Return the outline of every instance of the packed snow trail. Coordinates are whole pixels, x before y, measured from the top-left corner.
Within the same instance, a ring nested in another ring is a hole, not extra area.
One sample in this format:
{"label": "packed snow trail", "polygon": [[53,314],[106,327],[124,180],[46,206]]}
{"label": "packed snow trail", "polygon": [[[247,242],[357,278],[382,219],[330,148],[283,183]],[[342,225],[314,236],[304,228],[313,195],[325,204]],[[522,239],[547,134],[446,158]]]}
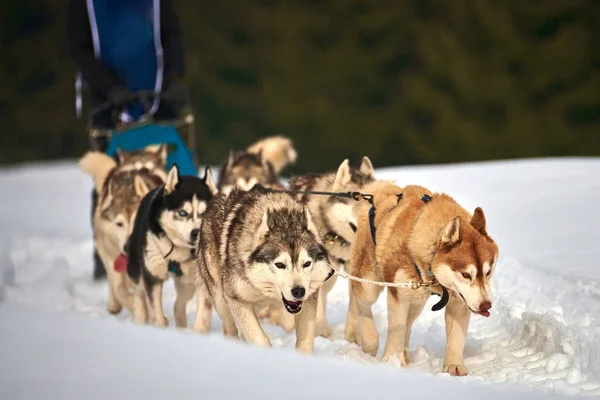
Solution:
{"label": "packed snow trail", "polygon": [[[437,298],[432,298],[412,329],[410,366],[404,370],[392,360],[386,365],[343,340],[348,295],[347,282],[340,278],[329,296],[328,315],[333,334],[330,339],[316,338],[314,359],[329,358],[345,360],[350,366],[361,362],[373,368],[363,382],[369,387],[376,382],[374,375],[388,376],[393,370],[400,382],[413,386],[413,374],[430,376],[423,384],[444,394],[446,384],[478,388],[490,386],[490,397],[495,390],[514,387],[533,390],[537,393],[600,396],[600,270],[596,261],[600,256],[600,214],[595,210],[600,201],[600,183],[596,178],[600,168],[599,159],[551,159],[422,167],[383,169],[376,171],[377,178],[397,180],[399,185],[420,184],[434,191],[446,191],[469,210],[481,205],[486,215],[488,231],[500,246],[499,263],[492,281],[494,299],[491,318],[472,316],[465,351],[465,363],[471,374],[466,378],[453,378],[441,373],[445,343],[443,312],[428,311]],[[127,311],[115,318],[105,311],[106,284],[91,282],[90,180],[69,163],[34,165],[0,172],[0,183],[5,190],[0,202],[0,220],[5,228],[0,237],[0,325],[19,318],[13,310],[30,310],[31,315],[61,312],[99,316],[119,324],[132,325]],[[293,353],[295,336],[286,334],[278,327],[265,325],[274,347]],[[385,299],[383,294],[373,310],[380,335],[380,357],[385,343],[387,326]],[[196,340],[201,349],[221,337],[221,323],[215,313],[209,338],[183,334],[181,340]],[[171,322],[174,289],[170,283],[165,288],[164,307]],[[155,335],[153,328],[137,327],[127,333]],[[199,368],[211,370],[211,360],[201,360]],[[189,302],[188,317],[193,322],[194,302]],[[224,357],[234,357],[239,348],[235,345]],[[294,367],[286,367],[292,380],[295,376]],[[173,341],[179,333],[171,326]],[[338,377],[329,366],[328,373]],[[8,367],[2,359],[0,368]]]}

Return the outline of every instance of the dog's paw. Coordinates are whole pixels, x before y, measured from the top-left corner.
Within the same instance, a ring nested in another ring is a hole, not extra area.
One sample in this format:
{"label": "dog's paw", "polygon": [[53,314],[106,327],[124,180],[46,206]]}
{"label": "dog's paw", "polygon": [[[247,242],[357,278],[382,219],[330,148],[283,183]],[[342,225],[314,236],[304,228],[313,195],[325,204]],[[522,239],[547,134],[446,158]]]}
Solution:
{"label": "dog's paw", "polygon": [[321,336],[325,338],[329,338],[332,334],[330,327],[326,324],[322,324],[324,325],[317,325],[316,332],[316,336]]}
{"label": "dog's paw", "polygon": [[452,376],[464,376],[468,375],[468,371],[466,367],[464,365],[454,364],[450,364],[446,365],[446,363],[443,368],[443,373],[448,373]]}
{"label": "dog's paw", "polygon": [[344,339],[350,343],[353,344],[359,344],[358,337],[356,331],[357,330],[349,330],[347,329],[344,335]]}
{"label": "dog's paw", "polygon": [[409,362],[406,360],[404,352],[392,352],[390,353],[386,353],[383,355],[381,360],[385,363],[389,361],[397,365],[398,364],[403,367],[407,367]]}
{"label": "dog's paw", "polygon": [[404,357],[406,364],[410,364],[410,358],[411,360],[410,351],[407,349],[405,349],[404,352]]}
{"label": "dog's paw", "polygon": [[378,351],[379,344],[378,341],[374,342],[370,342],[362,341],[361,345],[362,349],[365,353],[369,354],[375,357]]}
{"label": "dog's paw", "polygon": [[166,317],[162,317],[162,318],[157,317],[155,323],[156,326],[159,327],[168,327],[169,325],[169,321]]}
{"label": "dog's paw", "polygon": [[122,310],[123,308],[118,302],[114,301],[116,300],[110,301],[110,298],[107,305],[107,310],[110,314],[115,315],[119,314]]}

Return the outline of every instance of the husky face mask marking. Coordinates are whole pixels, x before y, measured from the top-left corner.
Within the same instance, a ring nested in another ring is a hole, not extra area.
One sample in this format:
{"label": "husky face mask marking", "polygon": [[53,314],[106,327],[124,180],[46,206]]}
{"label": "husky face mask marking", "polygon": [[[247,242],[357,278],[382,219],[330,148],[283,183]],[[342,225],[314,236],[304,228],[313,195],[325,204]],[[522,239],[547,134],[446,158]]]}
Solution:
{"label": "husky face mask marking", "polygon": [[[328,205],[326,208],[326,217],[327,221],[338,235],[340,235],[347,241],[352,242],[354,238],[357,227],[357,218],[354,214],[352,204],[348,199],[336,197],[333,197],[328,200]],[[338,168],[332,188],[332,191],[339,192],[356,191],[365,184],[374,180],[374,170],[369,157],[363,157],[361,165],[358,170],[350,168],[349,160],[347,159],[342,162]]]}
{"label": "husky face mask marking", "polygon": [[164,187],[163,208],[157,220],[167,236],[176,247],[193,248],[195,240],[199,233],[201,222],[201,217],[205,210],[208,202],[217,192],[216,186],[213,180],[211,170],[207,166],[204,178],[200,179],[195,177],[179,175],[178,167],[174,165],[169,172]]}
{"label": "husky face mask marking", "polygon": [[[293,315],[302,311],[302,304],[320,285],[331,269],[328,260],[326,251],[322,245],[316,241],[317,232],[306,209],[303,213],[280,210],[264,213],[263,221],[257,233],[257,246],[250,256],[251,271],[250,280],[254,276],[268,286],[267,291],[274,297],[280,298],[286,310]],[[293,226],[301,226],[302,230],[294,229]]]}
{"label": "husky face mask marking", "polygon": [[489,311],[492,306],[492,295],[489,283],[494,271],[498,256],[498,247],[488,235],[485,229],[485,218],[482,209],[477,207],[470,222],[465,221],[459,217],[454,218],[445,228],[439,240],[439,248],[433,261],[432,270],[440,283],[444,286],[458,294],[464,303],[472,312],[487,317],[491,316]]}
{"label": "husky face mask marking", "polygon": [[100,214],[102,223],[108,228],[114,238],[113,243],[119,251],[125,252],[125,246],[132,231],[138,207],[140,201],[150,190],[143,178],[139,175],[133,175],[133,188],[130,183],[132,174],[124,173],[126,174],[116,175],[107,187],[107,192],[100,206]]}
{"label": "husky face mask marking", "polygon": [[272,167],[267,161],[263,159],[261,151],[256,154],[245,151],[231,151],[228,158],[221,171],[219,182],[222,192],[229,193],[234,186],[245,191],[249,190],[256,184],[266,185],[276,183],[277,177]]}

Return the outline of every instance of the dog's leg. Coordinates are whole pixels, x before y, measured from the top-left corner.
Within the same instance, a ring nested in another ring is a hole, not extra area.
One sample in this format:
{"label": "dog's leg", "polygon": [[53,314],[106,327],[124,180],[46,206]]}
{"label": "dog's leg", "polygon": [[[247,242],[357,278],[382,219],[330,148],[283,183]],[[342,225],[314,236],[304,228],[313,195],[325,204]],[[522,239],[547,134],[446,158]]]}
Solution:
{"label": "dog's leg", "polygon": [[201,333],[208,333],[211,327],[212,311],[212,303],[204,288],[198,285],[197,285],[195,290],[196,296],[196,301],[197,305],[196,316],[194,326],[194,331]]}
{"label": "dog's leg", "polygon": [[119,303],[129,311],[132,312],[133,308],[133,297],[128,288],[128,278],[126,272],[116,272],[115,270],[113,279],[114,285],[115,295]]}
{"label": "dog's leg", "polygon": [[122,310],[122,306],[118,299],[117,292],[117,277],[116,277],[119,273],[115,271],[112,267],[112,262],[107,254],[107,251],[103,245],[103,243],[95,241],[96,247],[101,260],[104,265],[110,266],[106,268],[106,275],[108,283],[107,311],[111,314],[115,315],[119,314]]}
{"label": "dog's leg", "polygon": [[[335,284],[337,279],[337,275],[333,275],[329,280],[325,281],[321,287],[318,292],[317,314],[316,317],[316,336],[322,336],[326,338],[331,337],[331,330],[328,324],[326,308],[327,304],[327,296]],[[340,268],[338,263],[336,269]]]}
{"label": "dog's leg", "polygon": [[151,300],[151,306],[153,310],[154,314],[155,321],[155,325],[159,327],[166,327],[170,324],[164,314],[162,302],[163,286],[163,281],[157,280],[151,284],[150,288]]}
{"label": "dog's leg", "polygon": [[345,328],[345,332],[344,339],[351,343],[359,344],[358,331],[358,306],[355,297],[352,292],[351,286],[351,282],[347,282],[350,288],[349,293],[349,304]]}
{"label": "dog's leg", "polygon": [[458,299],[455,297],[448,302],[446,307],[445,316],[446,333],[447,339],[445,361],[444,360],[443,372],[447,372],[453,376],[464,376],[468,374],[468,370],[464,365],[464,360],[463,355],[467,332],[470,319],[470,312],[466,306]]}
{"label": "dog's leg", "polygon": [[222,321],[224,335],[229,337],[238,338],[238,330],[233,316],[229,305],[226,301],[222,293],[217,293],[214,299],[215,307],[218,314]]}
{"label": "dog's leg", "polygon": [[260,325],[254,309],[253,305],[238,301],[238,300],[228,297],[226,300],[230,307],[232,315],[244,338],[248,342],[260,346],[267,347],[271,347],[270,341]]}
{"label": "dog's leg", "polygon": [[402,366],[407,366],[407,361],[404,353],[408,319],[410,307],[410,298],[407,298],[408,293],[406,291],[393,288],[388,288],[387,306],[388,324],[388,335],[382,361],[387,362],[392,355],[396,354],[398,357]]}
{"label": "dog's leg", "polygon": [[412,326],[416,319],[421,313],[427,301],[427,297],[423,299],[419,298],[413,300],[410,305],[407,323],[404,353],[405,360],[407,364],[410,363],[410,353],[409,348]]}
{"label": "dog's leg", "polygon": [[177,328],[184,329],[187,327],[187,317],[186,308],[187,304],[194,294],[195,285],[182,282],[181,278],[174,278],[174,284],[176,291],[176,299],[174,305],[174,314],[176,326]]}
{"label": "dog's leg", "polygon": [[316,327],[317,304],[319,295],[318,292],[310,296],[304,302],[302,311],[295,316],[296,336],[297,336],[296,345],[296,350],[299,352],[312,354],[314,351],[314,342]]}
{"label": "dog's leg", "polygon": [[148,311],[146,301],[146,295],[144,287],[141,281],[135,288],[134,296],[133,301],[133,322],[136,324],[146,324],[148,321]]}
{"label": "dog's leg", "polygon": [[352,289],[356,301],[358,313],[358,323],[360,331],[360,343],[363,351],[374,356],[377,354],[379,343],[379,338],[372,312],[372,305],[376,302],[381,290],[380,288],[374,285],[369,286],[352,282]]}
{"label": "dog's leg", "polygon": [[121,312],[123,307],[118,300],[116,292],[118,289],[116,288],[115,277],[116,273],[107,269],[108,291],[107,310],[110,314],[117,315]]}

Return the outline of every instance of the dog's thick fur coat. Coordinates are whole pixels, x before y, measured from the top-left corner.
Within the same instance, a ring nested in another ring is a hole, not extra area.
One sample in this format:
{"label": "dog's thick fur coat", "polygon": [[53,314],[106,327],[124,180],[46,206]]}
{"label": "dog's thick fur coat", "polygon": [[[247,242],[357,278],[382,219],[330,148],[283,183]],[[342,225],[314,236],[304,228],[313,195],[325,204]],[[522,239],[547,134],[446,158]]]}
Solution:
{"label": "dog's thick fur coat", "polygon": [[165,184],[147,194],[142,200],[135,222],[135,226],[129,242],[129,258],[126,272],[136,286],[134,297],[133,321],[140,324],[148,323],[150,310],[153,314],[155,326],[168,326],[168,321],[162,308],[162,292],[164,283],[172,272],[174,280],[177,296],[174,306],[175,323],[178,328],[187,328],[186,306],[195,293],[199,318],[195,321],[194,330],[205,333],[210,329],[212,306],[205,294],[197,285],[193,254],[194,242],[199,233],[202,216],[207,204],[217,192],[212,176],[210,168],[206,168],[204,178],[189,176],[180,176],[176,164],[169,171]]}
{"label": "dog's thick fur coat", "polygon": [[[443,371],[455,375],[467,375],[463,357],[464,346],[471,313],[489,316],[492,296],[489,284],[498,256],[498,247],[487,233],[485,219],[482,209],[477,207],[472,216],[452,198],[445,194],[432,193],[425,188],[417,186],[399,187],[390,182],[378,181],[363,188],[374,195],[375,216],[374,222],[376,245],[373,240],[368,215],[370,204],[356,204],[355,211],[358,217],[358,227],[356,239],[352,247],[350,273],[358,277],[375,281],[400,282],[427,280],[433,278],[449,291],[450,299],[445,310],[447,342]],[[411,289],[388,288],[388,335],[383,356],[384,361],[396,355],[403,365],[410,363],[409,343],[412,324],[420,313],[431,293],[441,294],[440,285],[429,288]],[[358,343],[365,352],[376,355],[380,339],[370,310],[382,291],[380,286],[351,282],[350,305],[347,319],[345,336],[348,341]]]}
{"label": "dog's thick fur coat", "polygon": [[204,283],[223,322],[224,333],[229,336],[237,337],[239,330],[246,341],[257,345],[270,346],[270,342],[259,323],[256,312],[267,304],[284,305],[289,313],[295,314],[297,339],[296,347],[299,351],[312,352],[315,329],[317,291],[332,272],[326,251],[321,241],[309,211],[290,195],[268,192],[258,186],[247,192],[234,188],[228,195],[219,194],[208,206],[204,216],[197,246],[198,281]]}
{"label": "dog's thick fur coat", "polygon": [[[113,266],[120,255],[126,252],[126,243],[132,231],[139,203],[149,190],[162,185],[165,174],[163,170],[154,168],[155,164],[159,164],[164,161],[155,149],[138,151],[135,155],[135,162],[140,165],[131,164],[127,162],[128,153],[119,152],[122,163],[118,163],[112,158],[101,152],[92,151],[87,153],[80,159],[79,164],[80,169],[93,177],[98,200],[98,204],[93,214],[94,245],[102,262],[105,266],[109,285],[109,293],[107,303],[107,310],[113,314],[119,313],[123,307],[132,312],[133,298],[129,290],[130,284],[125,273],[117,271]],[[148,168],[150,162],[152,168]]]}

